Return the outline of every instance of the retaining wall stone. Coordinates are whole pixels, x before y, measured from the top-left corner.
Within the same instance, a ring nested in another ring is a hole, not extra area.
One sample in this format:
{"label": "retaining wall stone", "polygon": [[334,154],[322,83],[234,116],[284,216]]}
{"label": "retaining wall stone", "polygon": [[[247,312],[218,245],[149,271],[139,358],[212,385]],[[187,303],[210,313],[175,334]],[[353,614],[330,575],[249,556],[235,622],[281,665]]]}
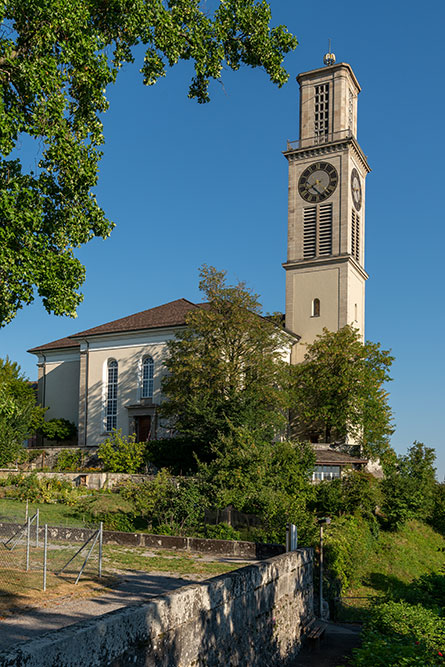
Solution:
{"label": "retaining wall stone", "polygon": [[196,585],[187,586],[141,604],[121,609],[91,620],[48,633],[37,639],[19,644],[12,650],[0,653],[0,664],[4,667],[76,667],[82,665],[93,667],[227,667],[284,667],[291,664],[299,650],[301,642],[301,628],[313,615],[313,553],[311,549],[300,549],[229,573]]}

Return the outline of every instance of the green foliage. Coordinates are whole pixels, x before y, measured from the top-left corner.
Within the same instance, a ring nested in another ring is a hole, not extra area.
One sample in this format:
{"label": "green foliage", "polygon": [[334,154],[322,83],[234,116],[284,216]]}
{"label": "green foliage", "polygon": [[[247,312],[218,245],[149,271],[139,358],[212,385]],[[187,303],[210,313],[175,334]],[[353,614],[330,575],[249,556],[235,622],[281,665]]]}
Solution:
{"label": "green foliage", "polygon": [[43,420],[44,409],[36,405],[36,399],[33,387],[21,372],[20,367],[15,363],[7,359],[0,359],[0,467],[16,461],[22,450],[24,440],[33,433]]}
{"label": "green foliage", "polygon": [[395,529],[410,519],[416,518],[420,520],[430,519],[434,510],[436,487],[434,462],[435,458],[435,450],[415,441],[413,446],[409,448],[407,454],[397,457],[395,465],[387,470],[385,478],[382,483],[382,487],[384,499],[382,509],[389,527]]}
{"label": "green foliage", "polygon": [[197,468],[197,462],[196,458],[197,452],[202,448],[188,438],[178,437],[167,438],[156,440],[151,440],[145,443],[144,461],[148,464],[152,464],[158,468],[168,468],[173,475],[182,475],[196,472]]}
{"label": "green foliage", "polygon": [[[84,0],[6,0],[1,4],[0,79],[2,95],[0,103],[0,173],[1,182],[0,217],[8,223],[0,225],[0,325],[9,322],[23,305],[33,302],[35,288],[48,312],[73,316],[83,296],[77,292],[84,280],[85,269],[75,255],[75,249],[95,237],[107,238],[113,226],[97,203],[94,191],[98,178],[98,166],[104,141],[101,115],[108,109],[106,86],[115,82],[121,66],[134,61],[135,47],[142,43],[146,49],[141,69],[144,85],[152,85],[180,60],[191,60],[196,68],[188,96],[207,103],[209,80],[220,80],[223,66],[237,71],[241,64],[264,68],[273,82],[281,86],[289,78],[282,65],[284,55],[296,47],[297,41],[283,26],[270,28],[270,9],[267,3],[254,0],[225,0],[218,5],[212,17],[206,8],[200,9],[200,0],[130,0],[107,2]],[[17,157],[9,157],[24,134],[38,140],[42,158],[34,170],[27,171]]]}
{"label": "green foliage", "polygon": [[135,508],[137,515],[146,520],[149,529],[160,534],[174,534],[181,535],[186,534],[191,530],[195,530],[203,524],[205,501],[201,494],[200,487],[194,479],[184,478],[177,480],[173,479],[168,470],[162,469],[153,479],[138,483],[127,482],[121,489],[121,496],[131,502]]}
{"label": "green foliage", "polygon": [[35,473],[30,475],[9,475],[7,479],[3,480],[1,486],[5,487],[4,497],[20,500],[28,500],[32,502],[47,503],[55,503],[59,502],[70,503],[78,494],[78,490],[73,488],[70,482],[52,478],[39,478]]}
{"label": "green foliage", "polygon": [[209,539],[232,540],[237,540],[241,539],[241,535],[239,531],[234,529],[233,527],[228,524],[224,523],[220,523],[215,525],[206,525],[205,530],[205,537]]}
{"label": "green foliage", "polygon": [[433,508],[430,521],[432,526],[438,531],[444,535],[445,535],[445,483],[435,485],[433,500]]}
{"label": "green foliage", "polygon": [[127,436],[122,436],[122,430],[114,430],[110,435],[99,447],[97,454],[98,458],[102,461],[105,471],[130,474],[139,472],[143,464],[144,458],[145,443],[138,443],[134,434]]}
{"label": "green foliage", "polygon": [[55,469],[57,471],[76,471],[80,469],[82,465],[82,453],[81,449],[73,450],[68,449],[63,451],[58,454]]}
{"label": "green foliage", "polygon": [[374,520],[376,508],[381,504],[382,497],[379,481],[370,474],[365,472],[350,470],[341,478],[330,481],[324,481],[316,485],[315,492],[314,508],[318,516],[328,516],[358,513],[372,521]]}
{"label": "green foliage", "polygon": [[343,590],[359,582],[363,574],[363,569],[370,554],[376,551],[378,544],[378,534],[364,518],[358,515],[354,516],[347,515],[334,519],[330,525],[325,531],[326,588],[329,597],[336,597]]}
{"label": "green foliage", "polygon": [[53,418],[42,423],[39,429],[39,433],[45,438],[59,442],[63,442],[68,440],[72,440],[77,434],[77,428],[75,424],[69,420],[62,418],[57,419]]}
{"label": "green foliage", "polygon": [[304,362],[291,367],[296,425],[302,433],[325,442],[337,440],[344,442],[347,434],[362,445],[364,455],[375,458],[385,458],[390,450],[389,437],[393,431],[391,410],[388,404],[388,396],[383,384],[390,380],[389,371],[393,359],[388,351],[380,350],[380,345],[371,342],[361,343],[359,332],[349,325],[336,332],[325,330],[313,343],[307,346]]}
{"label": "green foliage", "polygon": [[425,608],[421,604],[411,605],[405,602],[389,602],[377,605],[372,612],[372,619],[363,634],[363,647],[357,650],[352,664],[358,667],[367,665],[386,666],[418,665],[419,667],[437,665],[442,665],[444,661],[443,654],[445,643],[445,620],[433,611]]}
{"label": "green foliage", "polygon": [[215,457],[212,462],[200,465],[198,475],[210,506],[222,509],[231,504],[238,511],[257,515],[263,519],[263,540],[284,543],[286,523],[291,522],[297,524],[301,543],[311,543],[314,535],[314,518],[307,505],[315,490],[309,481],[314,462],[314,453],[310,445],[287,442],[268,443],[260,441],[247,428],[236,428],[229,435],[221,436],[213,449]]}
{"label": "green foliage", "polygon": [[91,523],[97,524],[102,521],[105,529],[131,532],[139,528],[134,504],[119,494],[113,493],[101,493],[82,498],[75,504],[75,510],[76,514],[83,516]]}
{"label": "green foliage", "polygon": [[270,439],[286,424],[288,366],[282,359],[283,350],[290,347],[289,338],[278,324],[260,316],[260,306],[256,296],[249,291],[243,283],[232,286],[225,285],[225,272],[218,272],[212,267],[203,266],[200,272],[200,288],[208,300],[206,307],[197,307],[187,315],[187,327],[172,341],[168,343],[168,358],[165,363],[169,373],[163,383],[164,400],[160,412],[179,433],[199,446],[199,457],[208,460],[210,455],[209,445],[222,435],[229,433],[233,427],[243,426],[255,431],[259,439]]}

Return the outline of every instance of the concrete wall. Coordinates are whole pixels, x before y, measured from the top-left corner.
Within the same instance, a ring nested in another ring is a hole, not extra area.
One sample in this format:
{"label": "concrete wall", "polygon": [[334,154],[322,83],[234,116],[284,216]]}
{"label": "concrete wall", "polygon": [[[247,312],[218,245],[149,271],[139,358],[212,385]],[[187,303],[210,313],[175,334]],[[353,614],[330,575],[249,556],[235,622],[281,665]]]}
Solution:
{"label": "concrete wall", "polygon": [[131,665],[135,667],[215,667],[230,666],[269,667],[290,665],[300,649],[302,625],[313,616],[312,561],[312,550],[302,549],[215,578],[198,585],[190,585],[144,603],[112,612],[96,619],[49,633],[38,639],[27,642],[0,654],[0,664],[4,667],[23,665],[27,667],[75,667],[79,665],[123,667]]}
{"label": "concrete wall", "polygon": [[[103,544],[114,544],[135,547],[144,547],[154,549],[166,549],[240,558],[265,559],[283,553],[284,547],[278,544],[269,544],[230,540],[221,540],[191,537],[159,535],[144,533],[132,533],[116,531],[109,531],[103,530]],[[48,537],[49,541],[77,542],[82,543],[92,536],[96,529],[83,528],[48,526]],[[23,524],[0,522],[0,536],[4,538],[10,537],[15,534]],[[40,534],[43,541],[43,528],[40,528]]]}

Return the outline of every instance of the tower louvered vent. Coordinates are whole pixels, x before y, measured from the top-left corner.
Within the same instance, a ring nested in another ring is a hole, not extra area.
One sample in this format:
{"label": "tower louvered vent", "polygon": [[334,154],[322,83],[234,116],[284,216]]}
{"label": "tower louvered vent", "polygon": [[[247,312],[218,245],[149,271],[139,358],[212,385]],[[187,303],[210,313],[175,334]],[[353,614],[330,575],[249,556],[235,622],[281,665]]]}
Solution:
{"label": "tower louvered vent", "polygon": [[352,210],[351,231],[351,253],[354,258],[358,263],[360,260],[360,218],[358,214],[355,210]]}
{"label": "tower louvered vent", "polygon": [[321,256],[330,255],[332,252],[332,203],[320,205],[319,210],[319,223],[318,254]]}
{"label": "tower louvered vent", "polygon": [[317,214],[317,208],[315,205],[314,207],[304,208],[303,217],[304,232],[303,235],[303,257],[306,258],[316,257],[316,246]]}
{"label": "tower louvered vent", "polygon": [[319,142],[323,142],[327,139],[329,131],[329,83],[319,85],[315,86],[315,92],[314,101],[315,105],[314,114],[314,135]]}

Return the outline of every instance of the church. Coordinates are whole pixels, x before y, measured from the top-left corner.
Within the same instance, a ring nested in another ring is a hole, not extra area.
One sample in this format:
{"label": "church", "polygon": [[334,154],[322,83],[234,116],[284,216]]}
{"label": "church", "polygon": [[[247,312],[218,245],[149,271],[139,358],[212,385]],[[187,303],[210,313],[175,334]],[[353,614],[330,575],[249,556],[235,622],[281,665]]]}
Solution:
{"label": "church", "polygon": [[[286,277],[285,326],[294,337],[289,353],[289,363],[299,363],[304,359],[305,344],[311,343],[324,328],[335,331],[350,323],[364,336],[365,312],[365,282],[368,276],[364,268],[365,180],[370,168],[357,140],[357,100],[360,88],[350,64],[336,63],[334,54],[326,54],[323,67],[299,74],[297,78],[300,88],[299,140],[288,142],[284,153],[289,169],[287,258],[283,265]],[[38,358],[38,401],[48,409],[47,418],[67,418],[78,426],[78,447],[97,447],[114,427],[122,430],[123,435],[134,433],[140,441],[167,436],[156,411],[162,400],[161,388],[168,342],[185,326],[187,313],[201,306],[183,298],[30,349]],[[351,457],[326,446],[317,448],[316,480],[338,476],[343,465],[366,465],[366,460]]]}

